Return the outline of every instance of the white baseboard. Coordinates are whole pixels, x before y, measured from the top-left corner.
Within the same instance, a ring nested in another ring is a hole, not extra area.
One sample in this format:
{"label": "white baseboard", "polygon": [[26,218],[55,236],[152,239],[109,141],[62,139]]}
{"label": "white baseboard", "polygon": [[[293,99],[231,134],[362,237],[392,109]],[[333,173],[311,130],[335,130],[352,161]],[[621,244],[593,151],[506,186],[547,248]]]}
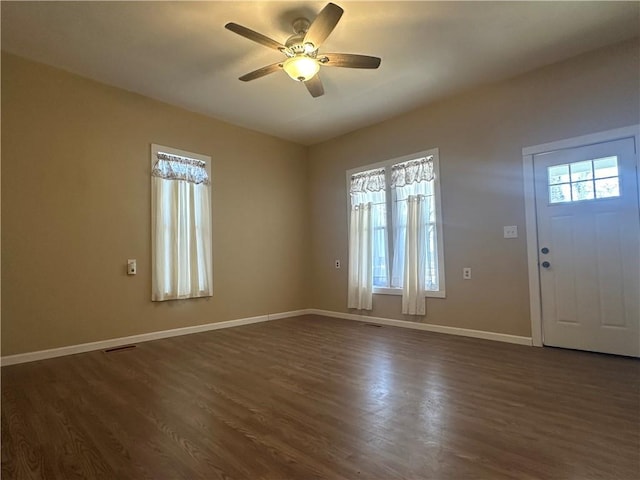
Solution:
{"label": "white baseboard", "polygon": [[148,333],[50,349],[0,357],[0,366],[6,366],[98,350],[172,337],[263,322],[310,314],[377,324],[463,336],[531,346],[532,338],[499,333],[429,324],[355,314],[338,312],[316,309],[304,309],[299,310],[206,324]]}
{"label": "white baseboard", "polygon": [[137,343],[202,332],[245,325],[307,314],[307,310],[278,313],[206,324],[173,329],[117,338],[50,349],[0,357],[0,365],[5,366],[41,360],[63,356],[110,348]]}
{"label": "white baseboard", "polygon": [[304,309],[300,310],[281,313],[273,314],[269,314],[269,320],[274,320],[299,316],[305,315],[310,313],[311,312],[307,309]]}
{"label": "white baseboard", "polygon": [[357,314],[336,312],[316,309],[308,309],[305,313],[369,323],[399,327],[462,336],[491,340],[522,345],[533,346],[531,337],[518,336],[493,332],[429,324],[370,316]]}

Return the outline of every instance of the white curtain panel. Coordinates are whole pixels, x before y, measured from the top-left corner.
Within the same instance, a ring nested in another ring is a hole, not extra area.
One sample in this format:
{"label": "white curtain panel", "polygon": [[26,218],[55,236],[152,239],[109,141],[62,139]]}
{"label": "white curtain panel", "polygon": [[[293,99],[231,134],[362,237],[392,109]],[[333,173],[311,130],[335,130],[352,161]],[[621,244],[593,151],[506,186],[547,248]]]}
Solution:
{"label": "white curtain panel", "polygon": [[[394,222],[393,265],[391,282],[392,288],[403,288],[404,285],[406,257],[406,249],[409,241],[407,225],[409,212],[409,204],[408,200],[410,196],[420,197],[424,203],[424,209],[419,213],[425,220],[425,225],[427,228],[432,221],[431,217],[433,196],[430,194],[432,190],[431,185],[426,182],[417,182],[394,188],[394,208],[393,213],[395,221]],[[427,265],[430,263],[431,245],[429,232],[427,231],[426,245]],[[418,231],[412,231],[412,235],[416,235]]]}
{"label": "white curtain panel", "polygon": [[402,301],[402,313],[412,315],[426,315],[425,299],[426,293],[425,283],[427,254],[426,227],[428,220],[429,209],[427,203],[427,197],[420,195],[410,195],[407,199],[407,213],[404,261],[404,271]]}
{"label": "white curtain panel", "polygon": [[386,193],[384,189],[384,171],[372,173],[367,176],[376,180],[368,183],[367,188],[378,188],[382,185],[381,190],[369,190],[365,188],[358,189],[363,183],[361,178],[354,179],[350,195],[352,208],[355,205],[371,203],[371,218],[373,241],[372,253],[373,281],[373,285],[377,287],[388,287],[388,275],[389,270],[388,266],[387,235],[387,222]]}
{"label": "white curtain panel", "polygon": [[164,169],[155,167],[152,179],[152,256],[153,264],[152,287],[152,300],[157,301],[208,296],[212,295],[211,229],[210,220],[210,185],[207,179],[201,183],[194,183],[193,178]]}
{"label": "white curtain panel", "polygon": [[370,203],[352,205],[350,215],[349,255],[348,300],[348,308],[366,310],[372,310],[373,286],[373,239],[372,216],[372,204]]}
{"label": "white curtain panel", "polygon": [[402,313],[412,315],[426,315],[425,299],[427,286],[427,268],[431,255],[428,229],[431,222],[433,195],[433,157],[426,157],[394,165],[392,169],[392,185],[394,200],[394,249],[391,287],[402,288]]}

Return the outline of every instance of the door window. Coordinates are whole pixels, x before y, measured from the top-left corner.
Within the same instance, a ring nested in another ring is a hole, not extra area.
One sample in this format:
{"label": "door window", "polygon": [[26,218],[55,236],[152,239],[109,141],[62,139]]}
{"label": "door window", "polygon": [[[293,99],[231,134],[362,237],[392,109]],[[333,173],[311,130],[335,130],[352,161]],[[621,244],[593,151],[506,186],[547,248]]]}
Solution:
{"label": "door window", "polygon": [[547,168],[548,180],[549,203],[554,204],[608,198],[620,196],[618,164],[617,155],[603,158],[550,166]]}

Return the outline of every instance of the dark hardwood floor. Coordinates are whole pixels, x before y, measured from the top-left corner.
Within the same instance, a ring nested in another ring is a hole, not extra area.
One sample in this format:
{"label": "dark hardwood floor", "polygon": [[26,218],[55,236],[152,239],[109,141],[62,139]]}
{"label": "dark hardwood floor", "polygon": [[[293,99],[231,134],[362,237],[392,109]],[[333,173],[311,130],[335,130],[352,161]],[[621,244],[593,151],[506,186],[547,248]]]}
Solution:
{"label": "dark hardwood floor", "polygon": [[2,479],[316,479],[640,479],[640,362],[633,359],[555,349],[542,349],[391,327],[381,328],[344,320],[307,316],[138,344],[138,348],[107,353],[95,352],[2,368]]}

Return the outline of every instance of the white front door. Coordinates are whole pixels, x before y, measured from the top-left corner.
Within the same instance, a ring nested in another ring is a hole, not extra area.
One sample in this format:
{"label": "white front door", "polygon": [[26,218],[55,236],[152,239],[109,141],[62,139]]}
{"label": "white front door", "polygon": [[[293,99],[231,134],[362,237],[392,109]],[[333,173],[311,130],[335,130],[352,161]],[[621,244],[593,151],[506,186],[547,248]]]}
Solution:
{"label": "white front door", "polygon": [[640,357],[640,215],[634,138],[618,140],[533,155],[535,183],[538,248],[543,336],[544,345]]}

